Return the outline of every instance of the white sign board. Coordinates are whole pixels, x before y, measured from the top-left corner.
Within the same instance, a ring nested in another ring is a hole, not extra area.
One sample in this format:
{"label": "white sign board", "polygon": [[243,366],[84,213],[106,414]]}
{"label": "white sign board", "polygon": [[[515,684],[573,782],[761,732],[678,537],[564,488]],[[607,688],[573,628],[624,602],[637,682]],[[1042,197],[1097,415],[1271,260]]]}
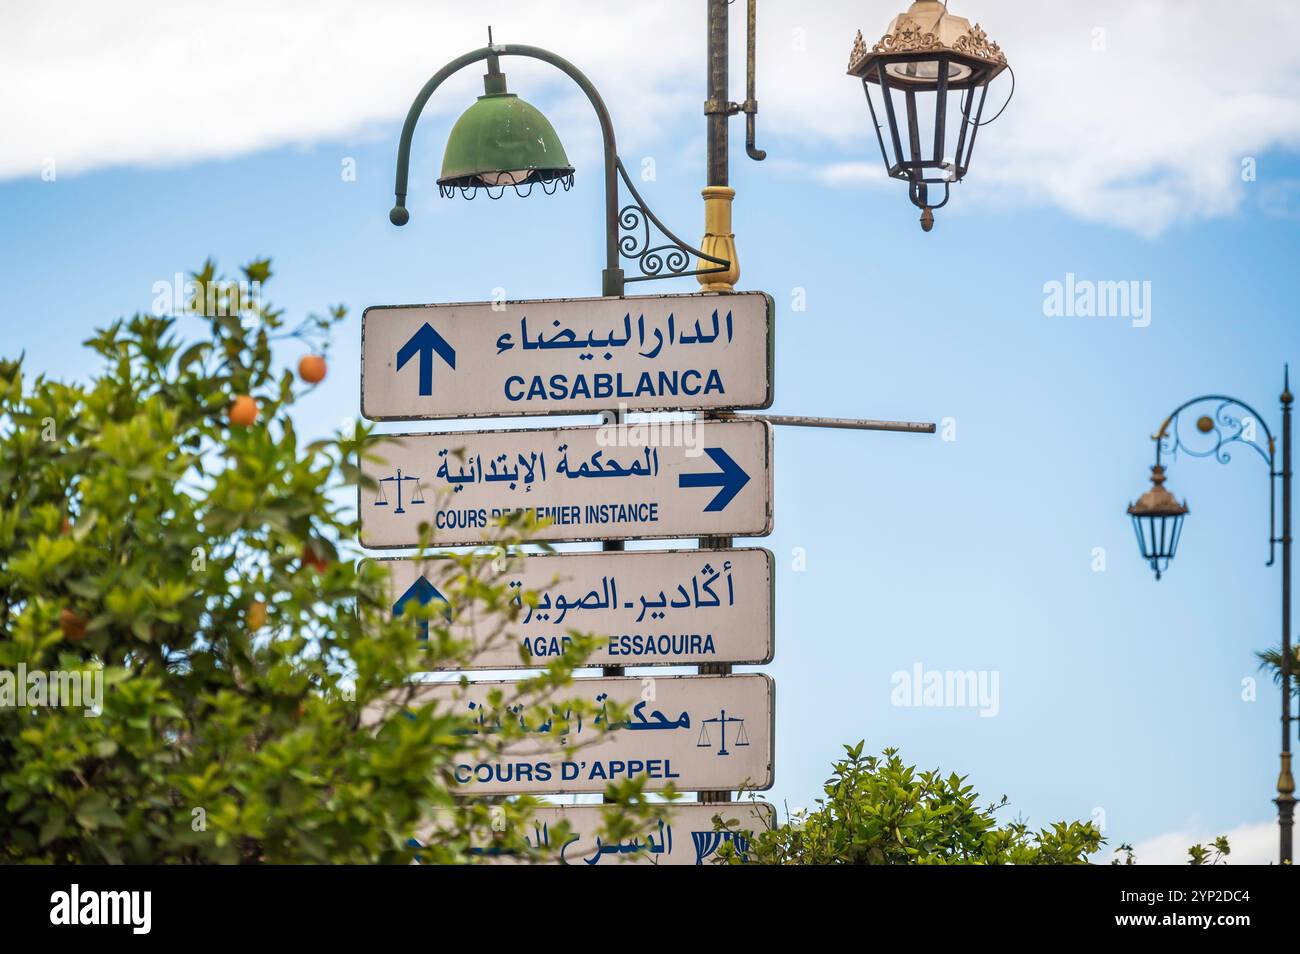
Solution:
{"label": "white sign board", "polygon": [[[766,790],[773,784],[774,681],[764,673],[739,675],[577,679],[557,695],[557,703],[567,698],[592,700],[599,709],[606,700],[627,708],[629,721],[611,726],[599,717],[574,721],[575,727],[562,742],[549,733],[513,740],[499,753],[487,751],[454,767],[457,795],[602,793],[610,783],[643,778],[647,792],[673,786],[680,791],[721,790]],[[474,732],[490,743],[502,720],[520,718],[510,707],[512,682],[482,681],[463,687],[456,683],[428,683],[413,693],[411,705],[435,704],[440,712],[458,712],[473,718]],[[378,702],[364,713],[363,724],[372,725],[386,716]],[[493,710],[488,697],[494,689],[504,690],[504,710]]]}
{"label": "white sign board", "polygon": [[[504,622],[497,613],[487,617],[467,605],[450,627],[453,638],[475,646],[470,669],[503,669],[545,665],[568,648],[574,632],[601,637],[607,642],[588,659],[592,666],[693,665],[714,662],[765,664],[773,657],[773,555],[766,549],[627,551],[527,555],[517,560],[501,583],[510,587],[520,608],[516,621]],[[401,615],[414,603],[445,602],[449,576],[459,574],[459,565],[433,556],[426,559],[392,559],[377,561],[388,570],[391,613]],[[413,623],[428,633],[428,617]],[[525,594],[537,594],[534,606]]]}
{"label": "white sign board", "polygon": [[376,484],[359,488],[360,545],[376,549],[420,546],[420,524],[432,527],[432,546],[478,545],[487,542],[502,516],[522,510],[550,522],[530,537],[540,542],[602,539],[676,539],[708,535],[763,536],[772,530],[772,431],[765,421],[678,421],[576,428],[385,435],[367,447],[360,470]]}
{"label": "white sign board", "polygon": [[370,307],[362,317],[362,415],[372,421],[584,413],[624,407],[635,410],[768,408],[772,402],[773,301],[763,292]]}
{"label": "white sign board", "polygon": [[[518,835],[548,863],[572,865],[621,864],[678,865],[713,865],[723,844],[730,844],[743,858],[754,835],[773,827],[777,819],[772,805],[756,801],[711,804],[679,802],[662,805],[662,816],[649,822],[645,831],[619,841],[608,842],[599,835],[604,823],[604,808],[600,805],[539,806]],[[470,854],[482,862],[511,863],[518,857],[487,842],[470,848]],[[720,817],[728,829],[718,830],[713,820]],[[561,826],[567,824],[569,833],[561,839]]]}

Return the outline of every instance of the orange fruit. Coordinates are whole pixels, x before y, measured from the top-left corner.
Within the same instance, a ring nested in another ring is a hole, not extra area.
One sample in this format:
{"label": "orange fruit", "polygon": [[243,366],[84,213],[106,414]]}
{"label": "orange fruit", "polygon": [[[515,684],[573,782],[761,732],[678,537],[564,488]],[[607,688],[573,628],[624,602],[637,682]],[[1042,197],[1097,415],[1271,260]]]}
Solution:
{"label": "orange fruit", "polygon": [[87,622],[86,618],[75,611],[65,607],[60,613],[60,624],[65,638],[70,641],[75,642],[81,641],[86,636]]}
{"label": "orange fruit", "polygon": [[301,359],[298,365],[298,373],[303,380],[312,384],[318,383],[325,378],[327,371],[327,365],[325,359],[322,355],[308,354]]}
{"label": "orange fruit", "polygon": [[318,554],[309,542],[302,547],[301,558],[304,565],[314,568],[318,573],[323,573],[327,570],[329,565],[328,560]]}
{"label": "orange fruit", "polygon": [[247,395],[239,395],[231,405],[228,411],[229,419],[232,425],[247,427],[252,425],[257,419],[259,412],[258,404],[255,399]]}
{"label": "orange fruit", "polygon": [[260,629],[265,625],[267,617],[267,608],[265,603],[259,600],[254,600],[249,604],[246,614],[246,620],[247,626],[250,632],[254,632]]}

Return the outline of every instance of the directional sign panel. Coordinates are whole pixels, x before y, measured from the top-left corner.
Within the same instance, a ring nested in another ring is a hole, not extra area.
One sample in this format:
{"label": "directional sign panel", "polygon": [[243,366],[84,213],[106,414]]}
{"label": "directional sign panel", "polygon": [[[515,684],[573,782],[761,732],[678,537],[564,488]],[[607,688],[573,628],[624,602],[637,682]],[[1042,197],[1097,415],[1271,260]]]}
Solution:
{"label": "directional sign panel", "polygon": [[[643,778],[647,790],[660,790],[671,784],[678,790],[766,790],[773,784],[774,681],[763,673],[721,676],[577,679],[557,697],[591,699],[597,707],[610,700],[630,711],[629,721],[606,728],[600,717],[575,722],[576,728],[561,742],[551,734],[511,741],[502,753],[485,752],[477,759],[460,762],[452,772],[462,795],[601,793],[612,782]],[[426,684],[416,692],[413,705],[434,703],[440,711],[461,712],[472,718],[487,744],[505,719],[521,718],[510,708],[512,683],[485,681],[462,687],[457,683]],[[495,711],[488,699],[494,688],[504,691],[504,710]],[[362,718],[370,726],[386,717],[377,703]]]}
{"label": "directional sign panel", "polygon": [[635,410],[767,408],[772,403],[774,306],[771,297],[761,292],[373,307],[362,318],[362,415],[372,420],[391,420],[584,413],[624,407]]}
{"label": "directional sign panel", "polygon": [[[588,659],[593,666],[691,665],[714,662],[765,664],[773,659],[773,555],[765,549],[630,551],[531,555],[521,558],[506,578],[522,607],[513,624],[494,615],[484,619],[469,606],[451,628],[453,637],[476,647],[470,669],[503,669],[545,665],[569,647],[574,631],[608,640]],[[388,570],[392,614],[402,616],[408,605],[442,601],[448,575],[459,573],[458,564],[436,557],[425,559],[393,559],[378,561]],[[413,623],[428,632],[428,616]],[[536,594],[536,605],[529,606],[526,594]]]}
{"label": "directional sign panel", "polygon": [[378,549],[420,546],[420,524],[432,527],[434,547],[484,544],[503,515],[522,510],[550,522],[531,537],[542,542],[600,539],[670,539],[709,535],[764,536],[772,529],[771,485],[772,433],[766,421],[742,421],[688,421],[555,429],[386,435],[367,448],[361,471],[376,483],[359,491],[360,543]]}
{"label": "directional sign panel", "polygon": [[[549,863],[572,865],[650,864],[655,865],[707,865],[715,862],[721,845],[730,843],[743,858],[754,835],[774,826],[776,818],[774,807],[762,801],[711,804],[679,802],[664,805],[662,818],[651,820],[643,831],[619,841],[607,842],[601,836],[605,809],[599,805],[539,806],[518,834]],[[513,863],[517,858],[486,842],[469,849],[480,860],[496,863]],[[444,812],[436,823],[455,824],[455,813]],[[727,831],[716,830],[715,817],[727,824]],[[568,837],[560,838],[561,825],[568,825]]]}

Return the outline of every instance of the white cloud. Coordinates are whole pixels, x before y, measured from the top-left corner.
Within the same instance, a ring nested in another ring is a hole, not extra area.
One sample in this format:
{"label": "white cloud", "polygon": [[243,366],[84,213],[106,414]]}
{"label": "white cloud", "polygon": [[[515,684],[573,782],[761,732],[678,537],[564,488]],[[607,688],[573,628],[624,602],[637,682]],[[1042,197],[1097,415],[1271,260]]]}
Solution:
{"label": "white cloud", "polygon": [[817,174],[822,181],[832,185],[841,185],[862,183],[871,184],[885,184],[891,181],[887,177],[882,163],[873,163],[858,161],[832,163],[824,166],[817,170]]}
{"label": "white cloud", "polygon": [[[669,0],[637,5],[555,0],[482,0],[470,7],[447,0],[223,0],[124,0],[112,4],[53,0],[39,4],[5,4],[0,28],[0,179],[36,175],[50,158],[62,176],[108,166],[181,162],[239,155],[280,145],[354,137],[399,118],[433,68],[482,42],[490,22],[499,42],[525,42],[554,49],[588,71],[608,101],[627,150],[669,150],[702,130],[704,14],[700,0]],[[1153,235],[1184,222],[1231,214],[1243,199],[1240,160],[1273,149],[1300,148],[1300,49],[1290,39],[1300,30],[1300,5],[1283,0],[1253,0],[1226,5],[1203,0],[1093,0],[1089,3],[953,0],[953,11],[981,23],[1008,54],[1018,80],[1015,100],[1002,118],[981,134],[962,201],[1051,204],[1079,218]],[[759,144],[789,163],[774,176],[817,167],[820,181],[847,188],[880,181],[868,171],[880,159],[859,85],[842,72],[857,28],[873,41],[903,2],[867,4],[812,0],[797,3],[759,3]],[[508,60],[513,88],[547,102],[572,154],[594,159],[597,133],[581,95],[549,67]],[[469,68],[429,105],[429,115],[453,115],[473,96],[481,69]],[[743,13],[733,9],[733,99],[743,99]],[[737,118],[732,141],[738,146],[743,127]]]}
{"label": "white cloud", "polygon": [[[116,3],[54,1],[40,4],[4,4],[0,17],[0,177],[36,175],[45,159],[55,159],[60,176],[126,163],[169,163],[233,156],[276,146],[350,137],[402,117],[425,80],[448,59],[486,44],[486,26],[495,23],[497,41],[528,43],[554,49],[588,70],[608,99],[620,133],[648,130],[700,109],[697,83],[686,83],[703,65],[673,42],[650,58],[625,45],[627,36],[652,36],[662,43],[683,29],[670,5],[611,6],[559,0],[543,4],[484,0],[468,7],[445,0],[222,0],[125,0]],[[575,86],[550,67],[514,58],[503,63],[513,88],[558,104],[548,110],[558,122],[572,115],[577,149],[599,140],[590,109]],[[430,101],[425,116],[454,116],[481,92],[481,64],[465,69]],[[640,75],[642,58],[654,72]]]}
{"label": "white cloud", "polygon": [[1279,831],[1276,821],[1240,825],[1226,832],[1215,832],[1199,827],[1163,834],[1137,843],[1133,846],[1136,863],[1147,865],[1184,865],[1188,863],[1188,848],[1195,844],[1209,845],[1218,834],[1227,834],[1231,851],[1226,863],[1238,865],[1277,863]]}

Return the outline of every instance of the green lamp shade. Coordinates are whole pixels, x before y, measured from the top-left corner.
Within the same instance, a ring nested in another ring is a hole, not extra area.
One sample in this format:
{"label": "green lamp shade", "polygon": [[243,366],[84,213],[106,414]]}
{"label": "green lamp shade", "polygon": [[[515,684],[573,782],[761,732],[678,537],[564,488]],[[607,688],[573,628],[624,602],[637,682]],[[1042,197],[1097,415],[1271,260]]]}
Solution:
{"label": "green lamp shade", "polygon": [[510,93],[494,93],[480,97],[456,122],[448,138],[439,183],[443,188],[518,185],[549,181],[571,175],[574,171],[550,122],[532,105]]}

